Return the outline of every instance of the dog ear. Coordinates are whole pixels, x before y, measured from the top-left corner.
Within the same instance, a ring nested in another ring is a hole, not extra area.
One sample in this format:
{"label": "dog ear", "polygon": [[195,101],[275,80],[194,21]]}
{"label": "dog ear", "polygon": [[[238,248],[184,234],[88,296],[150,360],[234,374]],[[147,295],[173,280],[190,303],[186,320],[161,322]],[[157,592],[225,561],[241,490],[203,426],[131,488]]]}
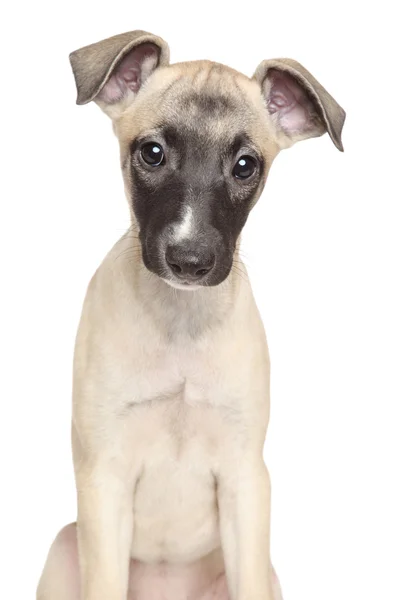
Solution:
{"label": "dog ear", "polygon": [[341,134],[346,114],[333,98],[323,87],[302,65],[291,59],[264,60],[258,67],[253,77],[261,86],[266,101],[267,109],[276,127],[278,140],[282,148],[288,147],[297,141],[311,137],[319,136],[327,131],[336,147],[343,152]]}
{"label": "dog ear", "polygon": [[158,66],[163,66],[169,64],[169,47],[160,37],[140,30],[118,35],[84,47],[71,53],[69,57],[75,79],[78,94],[77,99],[77,105],[85,104],[93,100],[108,114],[113,117],[126,107],[136,95],[145,81]]}

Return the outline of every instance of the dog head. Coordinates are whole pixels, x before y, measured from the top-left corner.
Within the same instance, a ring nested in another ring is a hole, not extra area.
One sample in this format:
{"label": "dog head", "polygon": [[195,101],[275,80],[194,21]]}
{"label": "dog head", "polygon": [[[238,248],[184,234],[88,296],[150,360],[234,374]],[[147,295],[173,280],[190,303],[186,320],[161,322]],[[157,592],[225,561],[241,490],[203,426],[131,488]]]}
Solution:
{"label": "dog head", "polygon": [[84,104],[93,100],[112,118],[114,130],[119,140],[122,170],[133,221],[138,228],[144,266],[175,287],[194,290],[199,285],[217,285],[227,277],[231,269],[238,238],[251,209],[261,194],[271,164],[278,152],[300,140],[328,133],[338,149],[342,151],[341,135],[345,112],[311,74],[298,63],[289,59],[267,60],[262,62],[251,79],[225,66],[207,60],[170,65],[168,45],[160,38],[140,30],[119,35],[73,52],[70,57],[78,92],[77,104]]}

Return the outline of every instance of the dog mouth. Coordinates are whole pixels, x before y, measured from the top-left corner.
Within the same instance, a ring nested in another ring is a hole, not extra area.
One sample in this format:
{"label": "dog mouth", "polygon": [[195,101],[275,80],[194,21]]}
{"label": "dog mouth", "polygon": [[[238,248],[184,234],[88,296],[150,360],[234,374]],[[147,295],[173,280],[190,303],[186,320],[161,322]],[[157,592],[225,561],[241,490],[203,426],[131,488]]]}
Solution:
{"label": "dog mouth", "polygon": [[205,284],[202,284],[195,281],[190,281],[170,279],[163,277],[160,278],[171,287],[178,290],[189,291],[195,291],[205,286]]}

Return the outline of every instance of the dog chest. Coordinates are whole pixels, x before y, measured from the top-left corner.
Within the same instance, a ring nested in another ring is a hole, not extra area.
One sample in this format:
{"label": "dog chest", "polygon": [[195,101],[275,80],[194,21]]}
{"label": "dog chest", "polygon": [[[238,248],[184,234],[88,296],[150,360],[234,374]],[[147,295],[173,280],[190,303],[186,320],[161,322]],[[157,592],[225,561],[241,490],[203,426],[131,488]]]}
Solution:
{"label": "dog chest", "polygon": [[170,560],[195,560],[219,546],[218,517],[216,499],[216,484],[215,473],[224,443],[228,443],[229,434],[223,424],[217,410],[197,397],[183,386],[179,393],[151,401],[138,407],[132,419],[132,437],[134,448],[143,456],[140,476],[135,489],[134,502],[134,533],[132,551],[133,557],[146,561]]}

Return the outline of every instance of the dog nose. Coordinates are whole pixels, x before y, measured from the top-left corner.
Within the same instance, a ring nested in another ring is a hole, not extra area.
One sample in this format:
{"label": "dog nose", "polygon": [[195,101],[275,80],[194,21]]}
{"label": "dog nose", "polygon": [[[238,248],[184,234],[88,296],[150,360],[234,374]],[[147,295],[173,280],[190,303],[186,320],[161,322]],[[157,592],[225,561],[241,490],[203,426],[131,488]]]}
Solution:
{"label": "dog nose", "polygon": [[182,279],[199,280],[209,273],[215,264],[215,256],[213,252],[206,248],[198,248],[196,249],[179,245],[172,245],[167,248],[165,257],[168,265],[174,275]]}

